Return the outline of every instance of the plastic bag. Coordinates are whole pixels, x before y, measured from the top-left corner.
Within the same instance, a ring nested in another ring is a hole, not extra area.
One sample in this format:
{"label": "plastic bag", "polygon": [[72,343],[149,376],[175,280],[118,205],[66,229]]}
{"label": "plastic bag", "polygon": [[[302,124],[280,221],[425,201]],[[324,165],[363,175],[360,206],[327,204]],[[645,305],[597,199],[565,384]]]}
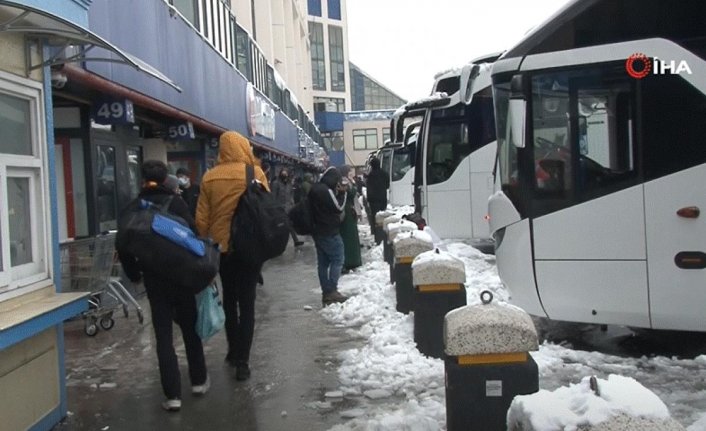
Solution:
{"label": "plastic bag", "polygon": [[200,338],[205,341],[214,335],[224,327],[225,320],[225,316],[222,304],[219,298],[218,285],[214,282],[205,289],[196,295],[197,311],[196,331]]}

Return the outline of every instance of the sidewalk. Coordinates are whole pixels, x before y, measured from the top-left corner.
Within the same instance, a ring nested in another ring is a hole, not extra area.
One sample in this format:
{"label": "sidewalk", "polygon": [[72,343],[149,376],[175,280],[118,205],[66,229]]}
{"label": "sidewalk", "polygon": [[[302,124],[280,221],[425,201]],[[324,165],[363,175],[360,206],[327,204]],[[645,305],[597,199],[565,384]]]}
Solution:
{"label": "sidewalk", "polygon": [[[227,348],[224,332],[219,333],[205,344],[206,359],[212,383],[210,391],[201,398],[191,396],[184,350],[179,331],[175,325],[176,346],[182,373],[182,410],[177,413],[167,413],[159,407],[163,397],[160,384],[148,303],[144,297],[139,300],[145,312],[145,323],[140,325],[134,312],[126,320],[121,313],[116,313],[114,328],[109,331],[100,330],[94,338],[84,335],[82,321],[67,322],[65,326],[66,366],[69,415],[65,421],[55,427],[56,431],[83,430],[130,430],[264,430],[325,430],[342,421],[338,411],[351,407],[344,401],[322,411],[311,407],[315,402],[324,401],[324,393],[338,387],[336,370],[338,365],[337,352],[354,346],[344,331],[327,324],[318,313],[321,306],[316,275],[316,257],[313,243],[309,238],[305,245],[295,251],[291,245],[283,256],[267,263],[263,273],[265,285],[258,287],[255,337],[251,359],[252,378],[245,382],[236,382],[233,370],[223,363]],[[305,310],[304,306],[311,306],[314,310]]]}

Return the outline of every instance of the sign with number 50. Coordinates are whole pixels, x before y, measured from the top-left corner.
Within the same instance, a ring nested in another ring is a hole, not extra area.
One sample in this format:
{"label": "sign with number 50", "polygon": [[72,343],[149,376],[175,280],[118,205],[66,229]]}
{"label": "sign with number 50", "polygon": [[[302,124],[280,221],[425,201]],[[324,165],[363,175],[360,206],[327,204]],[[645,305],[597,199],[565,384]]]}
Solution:
{"label": "sign with number 50", "polygon": [[167,130],[168,138],[175,140],[186,140],[195,139],[195,133],[193,125],[191,122],[186,122],[184,123],[178,123],[170,125]]}
{"label": "sign with number 50", "polygon": [[133,105],[132,101],[125,99],[118,100],[114,99],[103,99],[94,103],[92,113],[93,118],[96,123],[103,124],[120,124],[133,123],[135,122]]}

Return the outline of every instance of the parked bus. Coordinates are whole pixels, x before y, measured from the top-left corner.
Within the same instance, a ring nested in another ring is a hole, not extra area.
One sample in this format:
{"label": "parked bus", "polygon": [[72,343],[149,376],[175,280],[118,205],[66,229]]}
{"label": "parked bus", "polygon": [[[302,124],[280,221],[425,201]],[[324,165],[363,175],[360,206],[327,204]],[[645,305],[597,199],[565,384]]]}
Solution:
{"label": "parked bus", "polygon": [[490,74],[492,63],[500,54],[495,54],[475,60],[461,68],[437,75],[434,90],[456,90],[440,100],[412,105],[408,109],[427,108],[418,141],[415,165],[415,211],[421,214],[441,238],[472,238],[476,244],[491,244],[487,215],[487,201],[493,190],[493,169],[496,150],[495,128]]}
{"label": "parked bus", "polygon": [[388,172],[390,176],[389,203],[394,206],[414,206],[413,185],[417,138],[424,114],[423,110],[414,111],[406,110],[405,105],[394,113],[390,124],[391,138],[395,144],[392,147],[392,155]]}
{"label": "parked bus", "polygon": [[498,273],[511,295],[511,301],[532,314],[558,320],[673,330],[706,331],[706,224],[700,217],[700,208],[706,209],[706,26],[706,9],[702,0],[582,0],[572,1],[500,58],[492,67],[498,138],[497,183],[500,189],[489,202],[491,232],[495,238]]}

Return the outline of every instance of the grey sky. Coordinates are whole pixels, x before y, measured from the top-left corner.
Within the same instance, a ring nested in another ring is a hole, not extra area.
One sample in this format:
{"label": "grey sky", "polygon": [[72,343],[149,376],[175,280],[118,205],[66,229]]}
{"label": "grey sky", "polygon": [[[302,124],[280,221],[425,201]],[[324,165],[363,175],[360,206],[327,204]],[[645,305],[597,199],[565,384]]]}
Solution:
{"label": "grey sky", "polygon": [[476,57],[510,48],[532,28],[542,22],[566,4],[567,0],[347,0],[350,60],[401,97],[412,100],[429,95],[435,73],[454,67],[460,66]]}

